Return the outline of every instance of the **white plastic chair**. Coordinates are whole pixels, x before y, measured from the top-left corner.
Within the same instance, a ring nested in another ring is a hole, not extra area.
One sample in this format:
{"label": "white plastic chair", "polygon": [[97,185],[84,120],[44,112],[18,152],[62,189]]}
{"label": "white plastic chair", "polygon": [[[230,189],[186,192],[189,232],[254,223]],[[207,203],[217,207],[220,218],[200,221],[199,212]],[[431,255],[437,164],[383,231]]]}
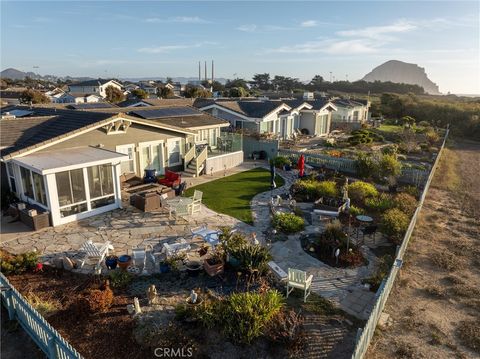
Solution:
{"label": "white plastic chair", "polygon": [[114,248],[109,241],[107,241],[103,243],[95,243],[94,244],[92,240],[88,240],[81,246],[80,251],[85,252],[87,256],[87,258],[94,258],[94,259],[98,258],[98,264],[100,264],[105,257],[109,255],[109,250],[113,250]]}
{"label": "white plastic chair", "polygon": [[286,296],[288,299],[288,295],[296,288],[304,291],[304,301],[305,303],[307,298],[311,293],[311,286],[313,275],[310,275],[307,279],[307,272],[296,269],[288,268],[287,292]]}
{"label": "white plastic chair", "polygon": [[185,239],[186,238],[179,238],[179,241],[175,243],[171,244],[165,243],[163,245],[163,250],[167,256],[168,257],[175,255],[179,253],[184,252],[190,250],[190,246]]}
{"label": "white plastic chair", "polygon": [[201,208],[202,200],[203,196],[203,192],[195,189],[193,197],[191,197],[193,201],[191,205],[191,208],[192,214],[198,212],[200,212]]}

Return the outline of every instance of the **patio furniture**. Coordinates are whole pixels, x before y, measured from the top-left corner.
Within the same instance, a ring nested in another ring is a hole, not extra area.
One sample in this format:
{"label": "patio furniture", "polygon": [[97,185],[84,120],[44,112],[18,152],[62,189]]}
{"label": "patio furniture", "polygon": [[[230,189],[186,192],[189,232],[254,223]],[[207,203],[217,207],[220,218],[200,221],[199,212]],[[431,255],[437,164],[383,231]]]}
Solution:
{"label": "patio furniture", "polygon": [[109,241],[102,243],[95,243],[94,244],[92,240],[88,240],[81,245],[80,251],[87,253],[86,254],[88,259],[98,259],[98,265],[103,261],[104,257],[108,255],[110,250],[114,249]]}
{"label": "patio furniture", "polygon": [[191,197],[192,201],[191,208],[192,214],[198,212],[200,212],[201,208],[203,193],[202,191],[196,190],[195,189],[193,197]]}
{"label": "patio furniture", "polygon": [[182,182],[181,182],[179,186],[175,188],[174,189],[175,196],[179,196],[183,195],[185,190],[186,190],[187,185],[186,181]]}
{"label": "patio furniture", "polygon": [[[29,205],[26,209],[19,210],[19,215],[20,221],[35,231],[45,228],[50,226],[50,213],[41,209],[37,206],[33,206]],[[33,209],[35,214],[36,215],[32,215],[32,212],[29,211]]]}
{"label": "patio furniture", "polygon": [[273,273],[274,273],[275,277],[281,281],[283,281],[287,280],[288,276],[286,272],[281,268],[278,265],[278,264],[273,261],[269,261],[268,264],[268,266]]}
{"label": "patio furniture", "polygon": [[358,224],[359,225],[354,227],[358,227],[356,229],[356,238],[358,239],[359,232],[362,231],[363,233],[363,230],[367,224],[369,224],[373,222],[373,218],[369,216],[363,215],[358,215],[355,217]]}
{"label": "patio furniture", "polygon": [[192,238],[196,236],[200,236],[206,242],[213,247],[214,247],[219,244],[219,237],[221,232],[217,230],[212,230],[208,229],[206,225],[199,227],[192,229],[191,228]]}
{"label": "patio furniture", "polygon": [[167,256],[168,257],[175,255],[179,253],[187,251],[191,249],[191,247],[185,239],[186,238],[179,238],[178,242],[172,244],[164,243],[163,246],[162,252],[164,252]]}
{"label": "patio furniture", "polygon": [[143,179],[139,177],[134,173],[125,173],[120,176],[120,181],[122,190],[123,189],[125,189],[137,186],[143,184]]}
{"label": "patio furniture", "polygon": [[145,212],[149,212],[157,210],[161,207],[160,195],[155,192],[148,192],[144,193],[139,193],[132,195],[133,199],[133,205],[137,208]]}
{"label": "patio furniture", "polygon": [[175,217],[175,221],[176,221],[180,218],[188,222],[188,220],[184,217],[188,217],[191,213],[191,208],[190,204],[182,201],[178,203],[177,203],[172,206],[172,212],[174,213]]}
{"label": "patio furniture", "polygon": [[367,225],[367,226],[361,229],[364,241],[365,235],[372,237],[373,235],[374,244],[375,242],[375,235],[378,228],[378,226],[376,225]]}
{"label": "patio furniture", "polygon": [[307,272],[296,269],[288,268],[287,291],[286,298],[295,288],[300,289],[304,291],[304,301],[305,303],[307,298],[311,293],[311,286],[313,275],[310,275],[307,279]]}
{"label": "patio furniture", "polygon": [[315,201],[315,209],[339,213],[344,211],[346,206],[346,201],[340,198],[328,197],[322,197]]}
{"label": "patio furniture", "polygon": [[181,181],[181,177],[180,174],[174,172],[166,169],[165,173],[165,177],[157,181],[161,184],[170,187],[179,186]]}

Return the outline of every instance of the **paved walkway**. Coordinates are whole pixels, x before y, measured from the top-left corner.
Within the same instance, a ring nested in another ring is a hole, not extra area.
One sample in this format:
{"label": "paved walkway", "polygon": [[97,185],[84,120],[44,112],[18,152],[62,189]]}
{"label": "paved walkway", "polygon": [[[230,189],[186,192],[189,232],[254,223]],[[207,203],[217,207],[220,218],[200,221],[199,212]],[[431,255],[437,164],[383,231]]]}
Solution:
{"label": "paved walkway", "polygon": [[[118,255],[129,253],[131,248],[152,245],[155,251],[161,251],[163,243],[174,243],[180,237],[190,238],[190,229],[206,223],[211,228],[217,228],[221,226],[230,226],[247,233],[256,232],[259,240],[265,245],[264,233],[271,230],[271,220],[269,203],[272,196],[285,193],[297,178],[299,172],[295,171],[276,171],[286,181],[283,187],[258,194],[252,199],[251,204],[254,226],[248,225],[232,217],[217,213],[203,206],[201,212],[192,216],[186,221],[176,222],[168,218],[168,214],[162,212],[144,213],[125,203],[125,208],[116,210],[80,221],[56,227],[50,227],[37,232],[3,233],[1,247],[13,253],[22,253],[27,251],[36,250],[41,253],[44,260],[53,262],[56,257],[63,256],[78,257],[78,250],[88,238],[98,242],[109,240],[114,247],[114,253]],[[360,283],[361,279],[372,273],[376,258],[366,246],[363,247],[364,253],[369,261],[369,265],[354,269],[341,269],[331,267],[305,253],[300,244],[299,235],[292,235],[285,241],[278,241],[272,244],[271,251],[275,261],[286,271],[290,267],[304,270],[313,275],[314,279],[312,287],[313,291],[336,302],[346,311],[361,318],[366,318],[373,303],[374,294],[363,287]],[[202,176],[198,178],[189,178],[187,182],[189,187],[217,179],[260,166],[268,168],[265,162],[247,161],[239,167],[216,174]],[[200,259],[196,250],[204,243],[200,240],[191,243],[190,259]],[[306,226],[306,232],[318,232],[318,226]],[[83,268],[82,272],[92,271],[93,263]]]}

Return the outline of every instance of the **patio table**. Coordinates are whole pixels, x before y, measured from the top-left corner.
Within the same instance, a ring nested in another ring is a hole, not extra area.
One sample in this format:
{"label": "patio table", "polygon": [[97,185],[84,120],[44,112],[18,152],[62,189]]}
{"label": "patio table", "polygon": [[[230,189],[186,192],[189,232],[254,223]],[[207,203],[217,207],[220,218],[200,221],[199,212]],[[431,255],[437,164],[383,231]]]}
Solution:
{"label": "patio table", "polygon": [[[373,222],[373,218],[369,216],[363,215],[357,215],[356,218],[362,225],[367,225],[365,224],[371,223]],[[359,232],[357,228],[357,234],[356,236],[358,240],[358,238]]]}

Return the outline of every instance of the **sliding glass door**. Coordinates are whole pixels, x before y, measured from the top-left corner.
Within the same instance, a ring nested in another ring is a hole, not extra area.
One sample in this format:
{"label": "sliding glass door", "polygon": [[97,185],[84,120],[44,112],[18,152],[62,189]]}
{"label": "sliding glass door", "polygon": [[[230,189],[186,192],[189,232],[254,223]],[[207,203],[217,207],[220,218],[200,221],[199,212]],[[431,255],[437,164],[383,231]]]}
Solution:
{"label": "sliding glass door", "polygon": [[140,166],[141,174],[142,176],[145,169],[155,169],[158,176],[165,173],[164,168],[164,148],[163,141],[157,141],[155,142],[151,142],[139,143],[140,155]]}

